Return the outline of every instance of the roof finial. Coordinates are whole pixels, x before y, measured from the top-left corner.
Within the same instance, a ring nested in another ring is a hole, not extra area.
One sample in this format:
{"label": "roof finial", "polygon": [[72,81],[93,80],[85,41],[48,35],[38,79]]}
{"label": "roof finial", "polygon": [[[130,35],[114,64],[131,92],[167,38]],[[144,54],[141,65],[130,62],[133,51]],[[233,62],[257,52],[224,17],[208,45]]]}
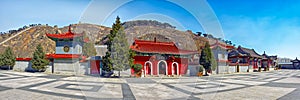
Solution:
{"label": "roof finial", "polygon": [[71,23],[69,26],[68,32],[72,33],[71,32]]}
{"label": "roof finial", "polygon": [[265,50],[264,53],[265,55]]}

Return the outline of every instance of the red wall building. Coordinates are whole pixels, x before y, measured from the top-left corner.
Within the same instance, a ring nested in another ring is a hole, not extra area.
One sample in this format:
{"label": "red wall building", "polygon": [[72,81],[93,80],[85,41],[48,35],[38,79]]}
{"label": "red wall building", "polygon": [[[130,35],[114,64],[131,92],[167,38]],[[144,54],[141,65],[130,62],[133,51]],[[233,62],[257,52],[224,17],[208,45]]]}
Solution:
{"label": "red wall building", "polygon": [[[134,58],[134,63],[143,65],[142,72],[143,70],[144,75],[181,75],[186,74],[188,67],[188,58],[192,55],[197,53],[196,51],[184,50],[178,49],[174,42],[157,42],[155,38],[154,41],[136,40],[134,42],[130,47],[133,51],[135,51],[137,55]],[[130,74],[134,75],[134,70],[132,69]]]}

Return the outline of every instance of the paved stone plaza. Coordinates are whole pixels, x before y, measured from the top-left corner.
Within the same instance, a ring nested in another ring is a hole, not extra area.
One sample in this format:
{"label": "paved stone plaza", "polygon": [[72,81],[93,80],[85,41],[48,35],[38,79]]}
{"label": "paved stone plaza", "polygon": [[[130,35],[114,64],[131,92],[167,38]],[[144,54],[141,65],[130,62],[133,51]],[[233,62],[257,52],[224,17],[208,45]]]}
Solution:
{"label": "paved stone plaza", "polygon": [[235,74],[217,75],[205,77],[191,77],[171,78],[165,77],[143,78],[101,78],[93,76],[82,76],[78,77],[72,76],[64,76],[50,75],[38,73],[14,72],[15,71],[0,70],[0,96],[1,100],[5,100],[9,99],[12,100],[19,99],[23,100],[34,99],[40,100],[49,99],[76,99],[117,100],[124,99],[129,100],[133,99],[142,100],[154,99],[158,100],[162,99],[175,100],[184,100],[189,99],[193,100],[204,99],[211,99],[215,100],[222,99],[236,100],[247,99],[254,100],[261,99],[268,100],[281,99],[285,100],[300,99],[300,70],[285,70],[265,72],[249,73]]}

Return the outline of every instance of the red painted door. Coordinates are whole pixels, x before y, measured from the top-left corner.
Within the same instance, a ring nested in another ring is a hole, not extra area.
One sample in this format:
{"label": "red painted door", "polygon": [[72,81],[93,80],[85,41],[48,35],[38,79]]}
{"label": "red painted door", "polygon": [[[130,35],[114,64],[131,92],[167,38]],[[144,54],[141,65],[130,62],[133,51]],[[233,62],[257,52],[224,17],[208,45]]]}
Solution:
{"label": "red painted door", "polygon": [[90,63],[90,73],[93,74],[99,74],[100,72],[100,60],[91,60]]}

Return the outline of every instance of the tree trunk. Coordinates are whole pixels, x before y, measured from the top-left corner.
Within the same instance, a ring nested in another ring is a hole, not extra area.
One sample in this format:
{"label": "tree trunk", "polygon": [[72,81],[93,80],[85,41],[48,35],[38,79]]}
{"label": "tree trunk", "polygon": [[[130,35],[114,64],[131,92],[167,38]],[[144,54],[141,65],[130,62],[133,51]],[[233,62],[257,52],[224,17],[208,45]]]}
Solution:
{"label": "tree trunk", "polygon": [[120,79],[120,71],[118,71],[118,76]]}
{"label": "tree trunk", "polygon": [[205,76],[210,76],[208,74],[208,70],[205,70]]}

